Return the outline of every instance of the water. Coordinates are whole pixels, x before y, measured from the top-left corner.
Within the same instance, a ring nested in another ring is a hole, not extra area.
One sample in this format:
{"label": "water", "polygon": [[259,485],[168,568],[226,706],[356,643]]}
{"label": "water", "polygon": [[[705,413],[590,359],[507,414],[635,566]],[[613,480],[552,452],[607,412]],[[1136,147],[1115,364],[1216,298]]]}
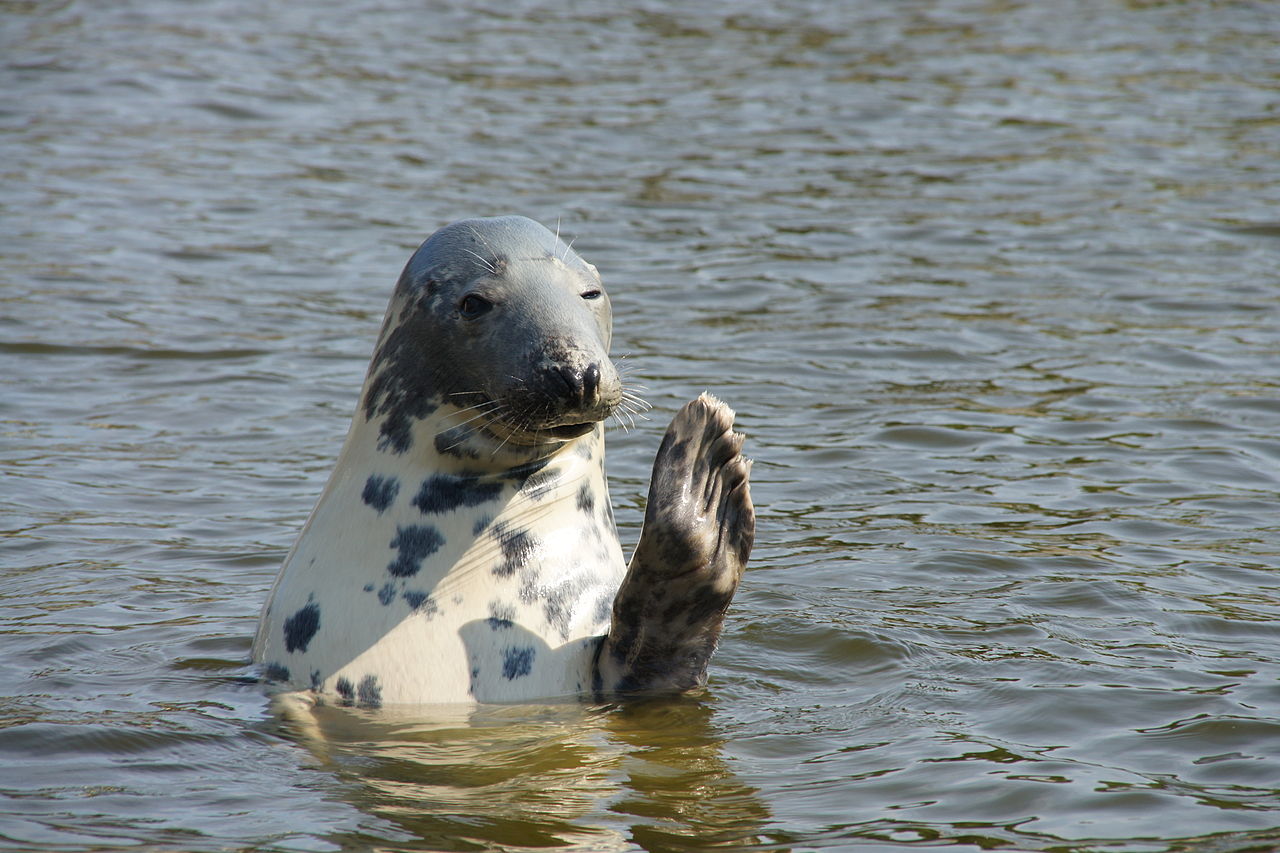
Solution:
{"label": "water", "polygon": [[[1,5],[0,144],[3,279],[0,285],[0,561],[0,847],[51,850],[599,850],[606,849],[1256,851],[1280,846],[1280,177],[1280,29],[1271,3],[737,2],[383,4],[124,1]],[[634,541],[650,462],[667,417],[705,388],[734,405],[755,462],[758,545],[703,697],[622,707],[530,706],[435,715],[326,711],[311,731],[273,715],[247,664],[250,638],[269,583],[332,466],[395,275],[419,240],[446,220],[510,211],[556,225],[604,274],[615,304],[615,344],[655,405],[654,419],[610,438],[610,473],[624,541]]]}

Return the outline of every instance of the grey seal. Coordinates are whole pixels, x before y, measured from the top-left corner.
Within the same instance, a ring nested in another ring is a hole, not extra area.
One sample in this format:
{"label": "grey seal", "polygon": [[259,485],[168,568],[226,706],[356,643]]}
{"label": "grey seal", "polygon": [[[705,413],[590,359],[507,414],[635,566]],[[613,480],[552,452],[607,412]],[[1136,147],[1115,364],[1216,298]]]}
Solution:
{"label": "grey seal", "polygon": [[597,271],[547,228],[520,216],[456,221],[431,235],[410,258],[393,292],[352,423],[328,483],[281,569],[261,616],[252,654],[268,679],[287,690],[343,705],[525,701],[568,697],[589,700],[700,688],[752,546],[755,526],[747,460],[729,408],[706,393],[677,412],[657,452],[641,536],[630,562],[623,561],[604,470],[604,421],[630,404],[610,354],[611,306]]}

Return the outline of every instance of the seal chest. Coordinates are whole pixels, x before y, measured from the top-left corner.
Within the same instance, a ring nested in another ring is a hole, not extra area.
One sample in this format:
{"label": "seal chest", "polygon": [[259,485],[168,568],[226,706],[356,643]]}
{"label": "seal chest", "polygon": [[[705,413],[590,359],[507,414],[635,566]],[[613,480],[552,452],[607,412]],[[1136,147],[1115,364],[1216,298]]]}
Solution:
{"label": "seal chest", "polygon": [[[730,597],[749,550],[753,524],[740,436],[729,431],[733,413],[711,400],[683,426],[685,455],[705,462],[700,467],[658,454],[667,483],[649,498],[673,510],[664,521],[649,520],[629,570],[621,555],[604,472],[603,422],[623,401],[622,385],[609,356],[611,310],[596,270],[545,228],[519,216],[457,222],[433,234],[410,259],[395,288],[349,432],[329,481],[277,578],[261,619],[253,653],[269,680],[348,704],[517,701],[553,697],[581,697],[665,685],[673,673],[645,657],[654,649],[644,638],[679,609],[664,603],[666,617],[654,613],[656,585],[678,596],[684,587],[668,578],[705,564],[731,579]],[[705,491],[709,461],[712,480],[734,497],[732,556],[688,549],[703,531],[719,534],[727,522],[674,507],[696,479]],[[693,680],[699,684],[725,608],[715,603],[711,629],[698,634],[705,651]]]}

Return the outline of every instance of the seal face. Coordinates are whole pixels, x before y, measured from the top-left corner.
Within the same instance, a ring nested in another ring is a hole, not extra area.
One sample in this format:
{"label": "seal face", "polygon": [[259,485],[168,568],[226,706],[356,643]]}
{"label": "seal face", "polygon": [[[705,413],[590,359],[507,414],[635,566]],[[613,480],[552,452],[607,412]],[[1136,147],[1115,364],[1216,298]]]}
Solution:
{"label": "seal face", "polygon": [[[545,457],[547,443],[585,436],[621,402],[621,384],[608,354],[612,325],[610,304],[597,271],[542,226],[520,217],[461,221],[438,231],[420,247],[401,274],[362,396],[365,420],[379,420],[380,446],[401,455],[412,448],[414,425],[446,406],[475,413],[487,430],[511,444],[536,448],[530,458]],[[466,419],[455,419],[455,428],[475,436]]]}
{"label": "seal face", "polygon": [[[522,700],[698,686],[750,546],[754,521],[731,411],[703,397],[677,415],[660,454],[640,547],[628,570],[618,541],[604,471],[603,421],[624,401],[622,383],[608,355],[612,321],[609,301],[597,271],[548,230],[522,216],[458,221],[429,236],[406,265],[393,293],[350,431],[323,494],[281,569],[260,621],[253,654],[269,680],[349,705]],[[680,595],[691,595],[702,604],[675,606]]]}

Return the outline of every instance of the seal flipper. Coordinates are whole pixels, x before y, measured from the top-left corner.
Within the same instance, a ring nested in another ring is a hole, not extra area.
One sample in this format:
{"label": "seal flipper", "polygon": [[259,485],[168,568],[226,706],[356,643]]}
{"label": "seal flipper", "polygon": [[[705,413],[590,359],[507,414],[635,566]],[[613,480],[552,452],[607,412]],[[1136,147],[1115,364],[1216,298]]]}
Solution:
{"label": "seal flipper", "polygon": [[655,461],[645,519],[640,540],[614,603],[611,629],[599,647],[593,685],[598,696],[644,692],[684,692],[705,685],[707,663],[718,642],[726,611],[736,590],[753,545],[755,516],[748,485],[750,462],[740,455],[743,436],[732,431],[734,412],[718,400],[705,393],[678,412],[665,435]]}

